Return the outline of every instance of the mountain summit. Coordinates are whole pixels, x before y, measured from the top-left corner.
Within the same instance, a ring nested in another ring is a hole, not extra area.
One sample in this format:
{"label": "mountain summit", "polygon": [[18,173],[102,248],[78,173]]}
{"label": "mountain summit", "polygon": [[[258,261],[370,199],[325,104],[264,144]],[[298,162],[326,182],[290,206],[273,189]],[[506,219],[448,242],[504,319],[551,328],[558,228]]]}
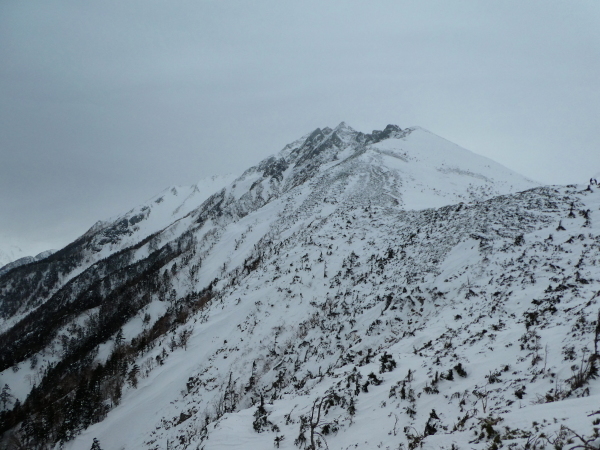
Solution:
{"label": "mountain summit", "polygon": [[572,442],[598,446],[599,392],[600,191],[594,186],[542,186],[423,129],[392,126],[365,135],[342,123],[336,127],[314,130],[234,179],[213,180],[212,189],[174,188],[115,219],[102,221],[64,249],[0,275],[0,383],[2,389],[1,444],[8,448],[65,448],[188,449],[273,448],[290,449],[405,448],[525,448],[533,443],[560,446]]}

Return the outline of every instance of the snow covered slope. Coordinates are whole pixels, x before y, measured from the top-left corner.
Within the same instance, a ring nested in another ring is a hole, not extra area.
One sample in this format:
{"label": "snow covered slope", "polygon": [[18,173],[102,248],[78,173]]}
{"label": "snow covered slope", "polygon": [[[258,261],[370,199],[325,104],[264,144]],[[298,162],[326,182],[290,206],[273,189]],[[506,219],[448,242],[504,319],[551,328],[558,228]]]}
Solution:
{"label": "snow covered slope", "polygon": [[[125,388],[121,404],[65,448],[85,449],[95,436],[109,448],[270,448],[278,439],[280,448],[294,449],[299,435],[310,441],[309,417],[325,398],[323,417],[315,428],[330,448],[408,448],[422,441],[427,448],[489,448],[494,440],[523,447],[532,440],[555,439],[569,427],[588,437],[592,436],[600,389],[590,370],[598,311],[600,192],[580,194],[581,189],[541,188],[526,193],[493,199],[469,207],[460,205],[414,213],[378,208],[342,208],[325,218],[309,220],[287,229],[274,248],[254,244],[255,216],[250,215],[237,225],[252,228],[238,245],[238,252],[256,247],[257,267],[223,275],[212,303],[167,335],[163,342],[136,362],[141,369],[137,389]],[[261,395],[266,402],[264,420],[256,420]],[[185,345],[177,344],[185,329],[192,333]],[[594,211],[589,222],[579,211]],[[571,218],[571,202],[577,206]]]}
{"label": "snow covered slope", "polygon": [[[391,126],[366,135],[341,124],[334,129],[318,129],[257,165],[171,224],[83,268],[78,265],[98,235],[96,231],[36,273],[29,266],[0,277],[1,307],[10,326],[0,337],[0,382],[22,403],[1,416],[6,446],[62,445],[66,449],[89,449],[95,437],[106,449],[355,448],[529,448],[580,442],[574,432],[591,442],[600,419],[598,367],[600,278],[600,191],[579,186],[541,187],[501,166],[420,129]],[[71,262],[71,281],[46,290],[39,287],[53,282],[51,275]]]}
{"label": "snow covered slope", "polygon": [[421,128],[413,128],[407,137],[400,139],[388,139],[372,146],[372,157],[384,159],[381,165],[398,172],[402,181],[402,204],[405,209],[419,209],[442,206],[462,202],[480,201],[497,195],[524,190],[538,185],[493,161],[464,149]]}

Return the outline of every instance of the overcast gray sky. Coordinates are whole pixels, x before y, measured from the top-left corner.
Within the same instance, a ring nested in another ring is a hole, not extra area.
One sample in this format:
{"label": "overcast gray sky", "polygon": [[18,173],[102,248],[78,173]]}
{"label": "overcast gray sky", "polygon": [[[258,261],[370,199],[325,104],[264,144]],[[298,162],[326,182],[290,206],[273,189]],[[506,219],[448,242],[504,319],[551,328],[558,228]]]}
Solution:
{"label": "overcast gray sky", "polygon": [[124,212],[170,185],[189,185],[208,175],[240,172],[316,127],[334,126],[343,120],[361,132],[381,129],[390,122],[402,127],[418,125],[539,181],[554,184],[583,182],[600,169],[600,4],[597,0],[557,1],[421,1],[201,1],[105,0],[92,2],[72,1],[0,1],[0,246],[12,243],[35,251],[64,246],[97,221]]}

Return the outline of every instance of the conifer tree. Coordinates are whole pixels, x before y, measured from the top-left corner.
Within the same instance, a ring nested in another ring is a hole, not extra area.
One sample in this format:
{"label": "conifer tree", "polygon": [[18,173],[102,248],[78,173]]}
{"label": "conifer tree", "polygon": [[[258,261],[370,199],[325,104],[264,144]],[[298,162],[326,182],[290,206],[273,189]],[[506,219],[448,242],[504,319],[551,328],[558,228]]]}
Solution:
{"label": "conifer tree", "polygon": [[137,378],[139,371],[139,366],[135,363],[128,375],[128,380],[131,385],[133,388],[137,388],[138,379]]}
{"label": "conifer tree", "polygon": [[118,331],[116,336],[115,337],[115,346],[116,348],[120,347],[124,340],[124,336],[122,328],[121,327]]}
{"label": "conifer tree", "polygon": [[258,433],[260,433],[265,430],[268,426],[273,424],[268,420],[268,413],[264,405],[264,398],[261,394],[260,403],[256,410],[254,414],[255,420],[254,418],[253,426],[254,430]]}
{"label": "conifer tree", "polygon": [[10,388],[8,384],[5,384],[0,393],[0,401],[1,403],[2,401],[3,409],[6,409],[8,403],[10,403],[11,399],[13,396],[10,392]]}

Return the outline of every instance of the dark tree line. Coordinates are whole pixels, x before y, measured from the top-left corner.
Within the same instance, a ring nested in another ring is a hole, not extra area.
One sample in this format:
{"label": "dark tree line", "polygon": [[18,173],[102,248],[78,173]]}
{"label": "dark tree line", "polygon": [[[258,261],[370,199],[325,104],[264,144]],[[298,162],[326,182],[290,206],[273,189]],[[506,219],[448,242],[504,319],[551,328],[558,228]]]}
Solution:
{"label": "dark tree line", "polygon": [[139,367],[135,365],[131,366],[137,356],[146,352],[155,346],[157,340],[184,323],[189,315],[205,307],[213,297],[212,284],[202,292],[192,294],[170,306],[163,316],[129,343],[117,345],[105,364],[94,364],[94,347],[103,342],[99,334],[87,339],[87,345],[79,347],[57,364],[48,368],[39,386],[34,387],[25,401],[11,410],[0,413],[0,434],[5,432],[21,422],[20,440],[29,448],[42,448],[46,444],[69,441],[85,428],[104,419],[111,407],[119,404],[123,388],[127,382],[133,387],[137,386]]}

